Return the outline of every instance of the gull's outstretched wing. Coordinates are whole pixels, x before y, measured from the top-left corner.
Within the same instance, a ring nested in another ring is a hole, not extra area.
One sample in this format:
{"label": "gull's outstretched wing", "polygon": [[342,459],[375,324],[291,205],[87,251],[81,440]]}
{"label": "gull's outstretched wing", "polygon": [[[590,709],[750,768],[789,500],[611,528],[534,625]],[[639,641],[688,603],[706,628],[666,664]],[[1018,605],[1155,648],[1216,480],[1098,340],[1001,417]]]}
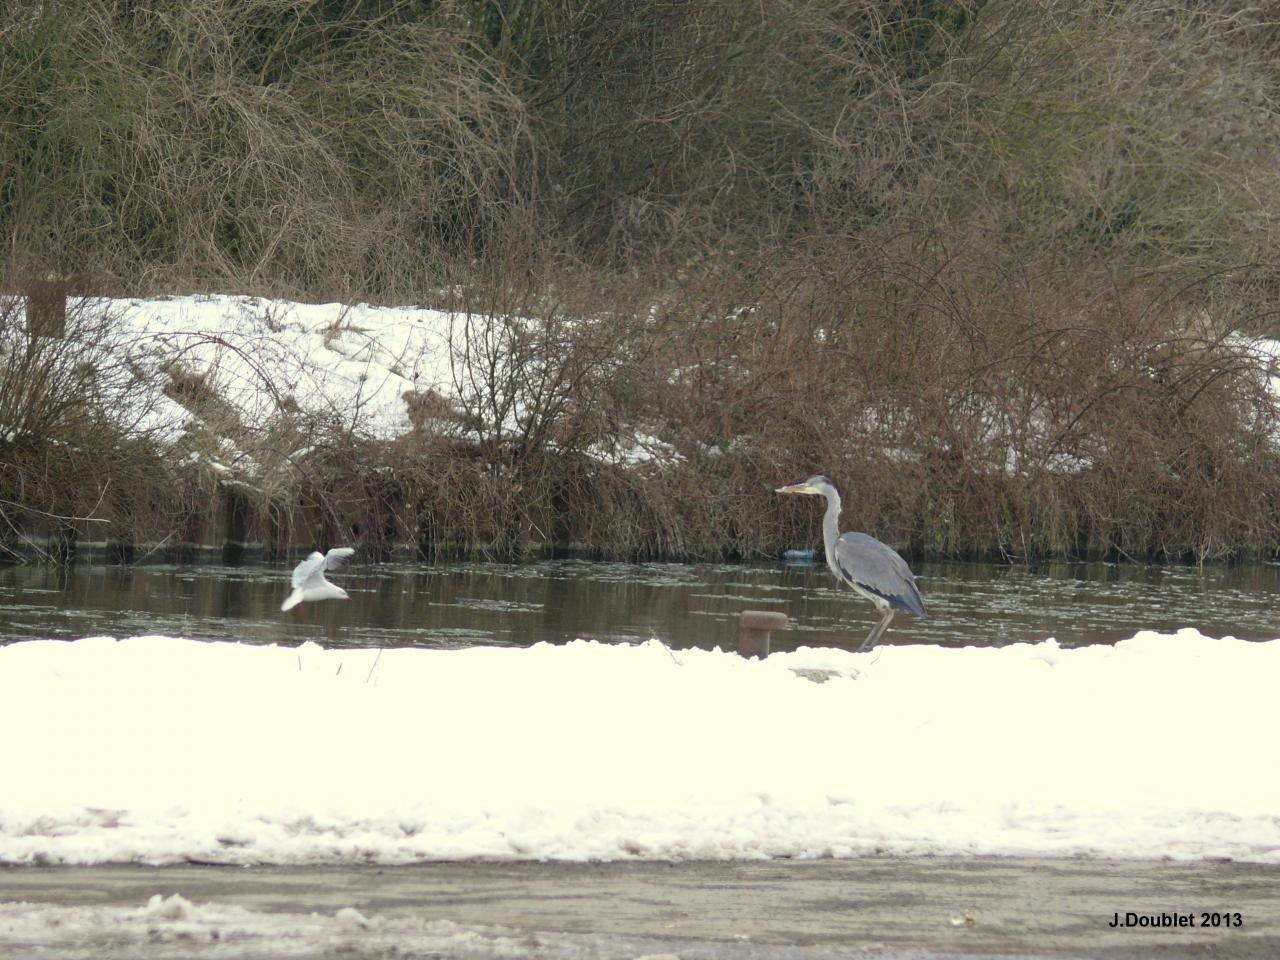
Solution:
{"label": "gull's outstretched wing", "polygon": [[[324,557],[324,570],[332,570],[340,566],[348,560],[356,551],[352,548],[349,547],[331,548]],[[318,554],[313,554],[313,556],[318,556]]]}
{"label": "gull's outstretched wing", "polygon": [[889,546],[865,533],[844,533],[837,539],[834,550],[835,561],[843,578],[887,602],[890,606],[904,610],[920,617],[926,616],[926,608],[917,588],[914,576],[903,558]]}
{"label": "gull's outstretched wing", "polygon": [[295,567],[292,576],[292,586],[295,590],[306,586],[308,581],[317,576],[322,578],[325,565],[325,556],[318,551],[314,551]]}

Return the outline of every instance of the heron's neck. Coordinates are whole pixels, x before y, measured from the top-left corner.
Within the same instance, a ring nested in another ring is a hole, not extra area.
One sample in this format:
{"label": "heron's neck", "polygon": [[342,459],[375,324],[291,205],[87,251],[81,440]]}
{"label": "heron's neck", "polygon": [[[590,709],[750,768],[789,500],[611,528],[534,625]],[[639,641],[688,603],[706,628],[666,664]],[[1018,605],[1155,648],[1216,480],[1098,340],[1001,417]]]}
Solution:
{"label": "heron's neck", "polygon": [[826,555],[829,565],[835,569],[834,547],[839,535],[839,528],[838,523],[841,510],[841,501],[838,493],[833,490],[827,494],[827,508],[823,520],[823,536]]}

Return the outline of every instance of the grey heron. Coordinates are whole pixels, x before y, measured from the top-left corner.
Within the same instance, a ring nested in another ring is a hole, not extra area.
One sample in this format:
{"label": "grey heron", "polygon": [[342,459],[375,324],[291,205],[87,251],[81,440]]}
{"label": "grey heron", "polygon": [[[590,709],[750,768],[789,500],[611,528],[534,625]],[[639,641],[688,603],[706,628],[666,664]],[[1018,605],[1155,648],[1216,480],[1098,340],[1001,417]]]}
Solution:
{"label": "grey heron", "polygon": [[868,534],[855,532],[839,534],[838,521],[841,509],[841,499],[834,485],[825,476],[815,475],[804,481],[777,488],[778,493],[823,495],[828,501],[823,523],[823,536],[827,563],[834,574],[857,593],[872,602],[882,617],[859,649],[864,650],[874,647],[888,627],[897,610],[904,610],[918,617],[927,617],[927,611],[908,565],[896,551]]}
{"label": "grey heron", "polygon": [[325,555],[315,551],[295,567],[292,576],[292,591],[283,603],[280,610],[288,611],[304,602],[312,602],[327,599],[349,599],[346,591],[324,579],[325,571],[335,569],[356,552],[352,547],[331,548]]}

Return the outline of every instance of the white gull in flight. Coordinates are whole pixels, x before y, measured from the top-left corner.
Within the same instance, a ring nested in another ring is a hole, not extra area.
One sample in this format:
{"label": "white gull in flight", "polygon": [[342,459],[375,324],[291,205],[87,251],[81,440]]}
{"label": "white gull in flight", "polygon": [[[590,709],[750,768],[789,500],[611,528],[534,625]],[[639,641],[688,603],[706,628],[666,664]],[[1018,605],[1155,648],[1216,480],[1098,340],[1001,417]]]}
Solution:
{"label": "white gull in flight", "polygon": [[349,599],[346,591],[325,580],[325,571],[335,569],[355,553],[354,549],[349,547],[331,548],[325,555],[314,551],[294,569],[292,576],[292,591],[283,603],[280,610],[287,611],[304,602],[313,602],[326,599]]}

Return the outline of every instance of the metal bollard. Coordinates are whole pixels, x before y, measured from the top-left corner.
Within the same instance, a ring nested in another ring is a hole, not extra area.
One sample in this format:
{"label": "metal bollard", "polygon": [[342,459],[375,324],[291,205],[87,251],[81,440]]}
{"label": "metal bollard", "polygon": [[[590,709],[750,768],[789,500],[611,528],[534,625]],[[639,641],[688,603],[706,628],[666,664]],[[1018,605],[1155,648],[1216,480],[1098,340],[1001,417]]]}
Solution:
{"label": "metal bollard", "polygon": [[738,643],[738,653],[744,657],[768,657],[770,650],[770,634],[771,630],[787,628],[788,617],[782,613],[766,611],[743,611],[740,616],[740,625]]}

